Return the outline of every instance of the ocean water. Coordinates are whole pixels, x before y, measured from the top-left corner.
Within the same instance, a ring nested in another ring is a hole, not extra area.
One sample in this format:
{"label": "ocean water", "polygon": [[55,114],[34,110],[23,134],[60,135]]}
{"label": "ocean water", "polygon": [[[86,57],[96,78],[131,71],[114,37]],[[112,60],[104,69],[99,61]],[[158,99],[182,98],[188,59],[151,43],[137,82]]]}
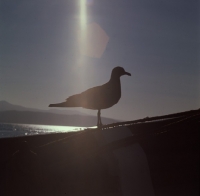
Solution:
{"label": "ocean water", "polygon": [[44,134],[55,133],[74,132],[76,132],[84,129],[87,127],[82,127],[64,126],[44,125],[23,124],[18,124],[4,123],[0,123],[0,138],[11,137],[25,136],[32,135]]}

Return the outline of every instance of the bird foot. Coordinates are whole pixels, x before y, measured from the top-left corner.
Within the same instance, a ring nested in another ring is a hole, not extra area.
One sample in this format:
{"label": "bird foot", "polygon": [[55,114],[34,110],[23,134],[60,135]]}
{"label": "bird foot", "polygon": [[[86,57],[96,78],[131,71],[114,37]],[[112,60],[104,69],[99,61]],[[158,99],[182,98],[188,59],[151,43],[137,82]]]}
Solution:
{"label": "bird foot", "polygon": [[97,123],[97,128],[101,129],[103,125],[102,124],[102,123],[98,124]]}

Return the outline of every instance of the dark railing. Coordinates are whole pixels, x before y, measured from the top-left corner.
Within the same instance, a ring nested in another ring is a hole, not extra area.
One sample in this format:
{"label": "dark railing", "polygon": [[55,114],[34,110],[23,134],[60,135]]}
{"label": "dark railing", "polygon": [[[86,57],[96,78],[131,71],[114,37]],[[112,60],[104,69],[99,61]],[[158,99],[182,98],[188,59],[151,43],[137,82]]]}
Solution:
{"label": "dark railing", "polygon": [[[0,164],[0,195],[11,195],[15,193],[23,194],[27,194],[27,191],[33,191],[36,195],[40,193],[44,195],[53,194],[84,195],[113,195],[124,195],[120,188],[120,176],[109,173],[109,168],[107,163],[108,159],[112,162],[113,167],[117,167],[117,161],[112,153],[120,149],[125,149],[138,142],[142,147],[147,157],[150,173],[155,195],[161,195],[165,192],[165,195],[199,195],[199,142],[200,120],[200,109],[180,113],[142,119],[105,125],[100,129],[89,129],[74,133],[61,133],[13,138],[8,138],[0,139],[0,153],[1,159]],[[116,130],[123,132],[125,128],[131,133],[129,136],[101,145],[98,142],[98,138],[107,132]],[[27,157],[31,158],[40,165],[34,174],[26,169],[17,171],[16,160],[20,163],[27,163],[28,159]],[[27,149],[31,151],[24,152],[19,146],[25,139],[29,145]],[[22,180],[28,188],[23,191]],[[36,180],[42,183],[37,183]]]}

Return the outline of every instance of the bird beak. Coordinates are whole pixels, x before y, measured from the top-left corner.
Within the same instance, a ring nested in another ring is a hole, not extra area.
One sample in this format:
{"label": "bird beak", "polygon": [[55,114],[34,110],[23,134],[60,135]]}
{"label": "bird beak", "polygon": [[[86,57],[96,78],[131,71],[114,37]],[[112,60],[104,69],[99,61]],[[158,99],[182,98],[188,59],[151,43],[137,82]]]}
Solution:
{"label": "bird beak", "polygon": [[127,72],[124,72],[124,76],[125,75],[131,76],[131,74]]}

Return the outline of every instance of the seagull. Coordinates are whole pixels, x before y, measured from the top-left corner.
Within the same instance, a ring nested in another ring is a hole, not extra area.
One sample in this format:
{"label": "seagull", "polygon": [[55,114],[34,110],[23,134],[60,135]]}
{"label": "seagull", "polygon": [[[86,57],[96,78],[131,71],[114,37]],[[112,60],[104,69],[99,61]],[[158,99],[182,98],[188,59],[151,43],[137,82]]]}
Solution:
{"label": "seagull", "polygon": [[65,102],[54,104],[50,104],[49,107],[80,107],[88,109],[97,110],[98,110],[97,115],[97,126],[98,128],[102,126],[101,117],[101,110],[109,108],[118,103],[118,102],[121,97],[121,88],[120,77],[124,75],[132,76],[131,75],[131,74],[125,71],[124,68],[120,67],[115,67],[112,71],[110,79],[108,82],[100,86],[97,86],[89,89],[79,94],[76,94],[71,96],[67,98]]}

